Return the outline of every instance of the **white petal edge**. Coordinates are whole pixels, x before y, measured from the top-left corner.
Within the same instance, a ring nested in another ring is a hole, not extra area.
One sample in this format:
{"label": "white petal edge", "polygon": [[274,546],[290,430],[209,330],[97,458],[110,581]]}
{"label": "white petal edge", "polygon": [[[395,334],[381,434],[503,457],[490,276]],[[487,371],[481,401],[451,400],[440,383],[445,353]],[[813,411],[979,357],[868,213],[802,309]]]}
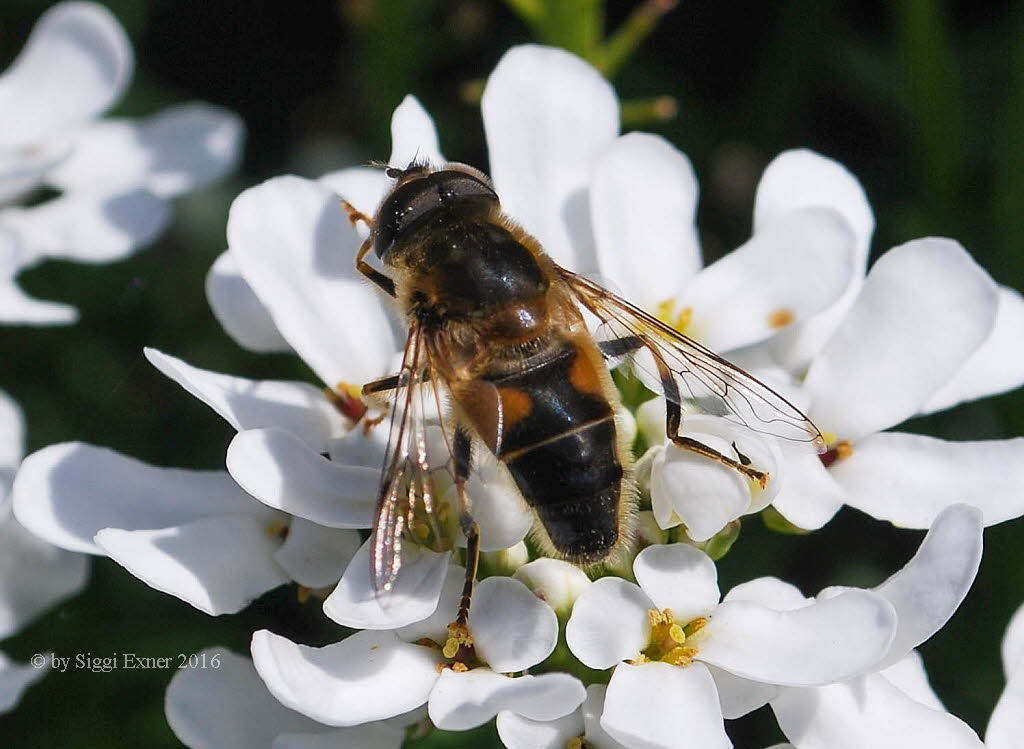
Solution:
{"label": "white petal edge", "polygon": [[779,612],[750,601],[731,601],[722,603],[714,613],[705,638],[698,643],[698,658],[741,677],[773,684],[796,685],[817,685],[853,677],[868,670],[886,656],[896,628],[896,615],[891,605],[878,595],[865,591],[852,590],[799,609]]}
{"label": "white petal edge", "polygon": [[253,500],[238,487],[225,471],[195,471],[151,466],[108,449],[77,442],[51,445],[30,455],[21,465],[12,490],[15,515],[26,528],[49,542],[70,550],[97,554],[102,553],[92,539],[103,528],[118,528],[126,530],[167,528],[205,517],[246,513],[267,524],[280,517],[277,513]]}
{"label": "white petal edge", "polygon": [[110,528],[99,531],[96,536],[96,545],[111,558],[153,588],[177,597],[210,615],[239,612],[260,595],[288,582],[288,576],[272,557],[281,541],[272,536],[270,528],[249,515],[203,518],[180,526],[156,530],[125,530]]}
{"label": "white petal edge", "polygon": [[929,528],[943,509],[955,503],[966,503],[981,509],[986,527],[1024,515],[1024,494],[1020,490],[1024,482],[1024,438],[967,442],[952,442],[926,436],[895,432],[883,432],[857,442],[850,457],[836,462],[830,469],[832,476],[845,492],[847,503],[876,518],[907,528]]}
{"label": "white petal edge", "polygon": [[333,645],[317,648],[299,645],[266,630],[260,630],[253,634],[252,647],[253,663],[270,692],[284,705],[327,725],[350,726],[400,715],[425,703],[437,679],[437,654],[430,649],[406,643],[387,631],[361,631]]}
{"label": "white petal edge", "polygon": [[216,260],[206,276],[205,285],[207,300],[215,317],[227,334],[241,347],[257,353],[290,352],[291,348],[276,326],[269,312],[243,276],[231,252],[227,249]]}
{"label": "white petal edge", "polygon": [[875,592],[885,598],[896,609],[897,629],[890,650],[881,667],[891,666],[905,657],[916,647],[927,640],[944,625],[955,612],[971,587],[981,561],[983,528],[981,511],[967,505],[954,505],[941,512],[926,535],[914,557],[899,571],[875,588]]}
{"label": "white petal edge", "polygon": [[317,452],[326,452],[329,439],[342,436],[344,429],[341,415],[333,408],[322,390],[305,382],[270,380],[252,380],[201,369],[182,360],[151,348],[145,348],[144,354],[151,364],[194,396],[208,405],[238,431],[270,427],[276,427],[292,433]]}
{"label": "white petal edge", "polygon": [[164,704],[168,724],[180,741],[192,749],[244,749],[269,746],[279,733],[323,730],[324,726],[285,707],[268,692],[249,659],[221,647],[212,647],[194,654],[196,666],[176,670],[167,688]]}

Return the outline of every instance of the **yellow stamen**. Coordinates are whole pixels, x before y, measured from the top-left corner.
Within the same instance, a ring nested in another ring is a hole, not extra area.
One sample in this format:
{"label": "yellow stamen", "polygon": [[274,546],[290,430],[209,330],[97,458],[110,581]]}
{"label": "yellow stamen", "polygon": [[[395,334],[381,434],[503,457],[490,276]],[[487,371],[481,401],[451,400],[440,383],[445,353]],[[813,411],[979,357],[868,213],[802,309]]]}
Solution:
{"label": "yellow stamen", "polygon": [[687,624],[684,628],[684,632],[687,637],[692,637],[698,632],[706,627],[710,621],[705,617],[698,617]]}
{"label": "yellow stamen", "polygon": [[299,604],[304,604],[308,602],[312,595],[312,589],[308,587],[300,585],[297,589],[297,599]]}

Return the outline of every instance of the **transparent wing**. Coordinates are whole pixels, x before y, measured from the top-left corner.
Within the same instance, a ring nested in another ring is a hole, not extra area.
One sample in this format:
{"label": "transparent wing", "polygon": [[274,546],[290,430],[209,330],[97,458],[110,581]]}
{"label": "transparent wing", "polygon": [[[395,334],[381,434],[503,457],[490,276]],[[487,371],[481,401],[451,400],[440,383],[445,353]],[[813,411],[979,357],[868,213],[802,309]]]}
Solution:
{"label": "transparent wing", "polygon": [[[437,440],[429,437],[425,414],[430,413],[432,403],[440,409],[441,395],[436,377],[432,377],[429,359],[421,326],[414,322],[410,328],[396,388],[396,397],[391,414],[389,434],[377,504],[371,552],[371,574],[375,590],[379,593],[390,592],[401,568],[403,536],[418,516],[425,516],[435,536],[439,535],[436,517],[436,500],[431,479],[431,471],[438,466],[437,455],[430,456],[430,443],[437,447]],[[450,456],[450,449],[440,466],[446,467]]]}
{"label": "transparent wing", "polygon": [[812,443],[821,453],[826,447],[818,428],[797,408],[782,396],[746,372],[647,313],[590,280],[559,267],[560,276],[567,282],[581,304],[603,322],[604,349],[611,358],[631,357],[635,368],[645,384],[685,408],[695,406],[705,412],[718,415],[744,425],[751,430],[793,441]]}

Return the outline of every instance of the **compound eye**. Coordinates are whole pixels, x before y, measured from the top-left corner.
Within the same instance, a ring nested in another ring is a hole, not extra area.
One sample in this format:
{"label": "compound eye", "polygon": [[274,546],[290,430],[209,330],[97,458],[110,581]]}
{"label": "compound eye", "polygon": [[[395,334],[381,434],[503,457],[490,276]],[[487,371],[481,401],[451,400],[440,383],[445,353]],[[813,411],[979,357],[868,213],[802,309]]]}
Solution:
{"label": "compound eye", "polygon": [[419,222],[434,209],[442,204],[436,188],[428,179],[415,179],[397,188],[387,197],[379,210],[377,218],[374,243],[374,253],[382,259],[400,235]]}

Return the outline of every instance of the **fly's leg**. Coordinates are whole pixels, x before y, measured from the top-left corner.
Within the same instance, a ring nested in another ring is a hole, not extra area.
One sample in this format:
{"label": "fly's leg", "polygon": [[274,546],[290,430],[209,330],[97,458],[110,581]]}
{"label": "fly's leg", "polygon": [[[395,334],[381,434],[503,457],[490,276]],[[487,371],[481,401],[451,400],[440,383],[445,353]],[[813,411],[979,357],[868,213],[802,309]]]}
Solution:
{"label": "fly's leg", "polygon": [[479,528],[472,516],[470,500],[466,494],[465,489],[471,466],[472,453],[470,437],[463,429],[458,428],[455,433],[452,451],[455,471],[455,483],[459,506],[459,515],[461,528],[467,539],[467,547],[465,581],[456,618],[448,627],[449,637],[443,649],[445,657],[454,658],[461,663],[460,654],[464,653],[463,648],[472,648],[473,640],[469,628],[469,616],[476,575],[478,570],[480,537]]}
{"label": "fly's leg", "polygon": [[670,440],[678,447],[720,462],[738,471],[748,477],[757,480],[762,488],[766,486],[769,476],[767,472],[757,470],[741,462],[724,455],[713,448],[691,438],[682,436],[680,432],[682,415],[679,403],[680,399],[678,385],[662,355],[654,347],[649,347],[655,360],[666,399],[666,432]]}
{"label": "fly's leg", "polygon": [[373,247],[373,232],[374,224],[372,218],[359,211],[347,201],[342,202],[351,223],[355,225],[360,222],[365,223],[371,230],[369,237],[363,242],[357,254],[356,265],[359,271],[391,297],[396,297],[395,283],[391,278],[374,268],[364,259]]}
{"label": "fly's leg", "polygon": [[345,200],[342,200],[342,204],[348,215],[349,219],[353,226],[361,222],[363,223],[372,231],[374,224],[373,219],[369,216],[356,209],[352,204]]}

